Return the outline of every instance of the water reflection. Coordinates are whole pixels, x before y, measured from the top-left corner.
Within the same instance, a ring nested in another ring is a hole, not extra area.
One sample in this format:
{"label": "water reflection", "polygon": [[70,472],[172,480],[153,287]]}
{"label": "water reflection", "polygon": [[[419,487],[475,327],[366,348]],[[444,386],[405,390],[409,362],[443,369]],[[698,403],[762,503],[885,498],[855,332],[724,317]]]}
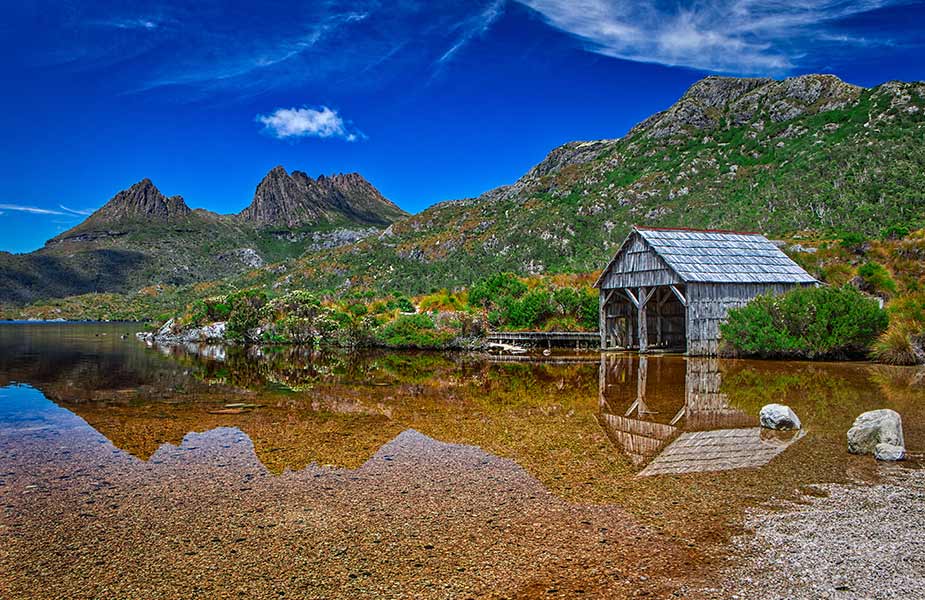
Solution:
{"label": "water reflection", "polygon": [[[600,422],[614,443],[625,451],[635,465],[644,466],[639,476],[728,470],[763,466],[803,436],[803,432],[772,432],[758,428],[756,415],[731,406],[729,397],[722,389],[721,360],[713,358],[689,357],[683,360],[684,371],[675,367],[682,365],[674,358],[669,362],[656,358],[602,354],[599,378]],[[650,385],[650,361],[652,365],[653,379]]]}
{"label": "water reflection", "polygon": [[[704,550],[734,534],[743,509],[776,498],[793,498],[809,484],[877,479],[876,461],[845,453],[845,433],[859,412],[888,407],[902,413],[908,447],[913,453],[925,446],[925,378],[920,370],[847,363],[824,364],[647,357],[535,357],[508,363],[470,354],[411,352],[316,353],[297,348],[147,347],[133,338],[133,325],[0,326],[0,404],[0,502],[18,535],[17,568],[33,560],[41,573],[62,573],[61,560],[42,549],[75,546],[68,560],[85,560],[86,573],[139,573],[143,582],[166,572],[150,554],[182,564],[195,552],[227,567],[211,589],[226,589],[238,574],[248,583],[250,565],[262,564],[273,546],[284,570],[292,569],[290,542],[320,560],[313,573],[333,574],[317,590],[289,589],[295,597],[361,597],[370,590],[327,594],[348,577],[335,550],[360,547],[353,567],[362,574],[368,556],[378,572],[400,579],[425,564],[439,581],[460,581],[452,597],[487,595],[467,573],[491,573],[500,579],[535,570],[535,556],[561,550],[562,574],[584,587],[590,574],[572,570],[580,563],[603,574],[618,551],[621,562],[669,556],[648,538],[626,533],[625,519],[635,519],[676,540],[683,555],[673,578],[704,562]],[[769,401],[792,405],[806,428],[804,439],[770,439],[756,430],[758,410]],[[234,562],[224,542],[231,521],[255,540],[245,562]],[[453,548],[440,560],[406,532],[411,522],[428,544]],[[400,593],[382,586],[379,596],[420,597],[429,593],[405,586]],[[311,546],[319,531],[304,532],[302,526],[324,522],[324,547]],[[604,529],[622,541],[601,553]],[[79,597],[60,577],[57,597]],[[608,592],[628,577],[601,580],[599,589]],[[110,565],[101,553],[115,550],[120,562]],[[585,531],[579,556],[574,547],[576,531]],[[138,596],[107,589],[95,596]],[[23,571],[23,586],[37,573]],[[107,526],[87,532],[96,519]],[[517,589],[496,587],[515,598]],[[666,476],[639,477],[657,470]]]}

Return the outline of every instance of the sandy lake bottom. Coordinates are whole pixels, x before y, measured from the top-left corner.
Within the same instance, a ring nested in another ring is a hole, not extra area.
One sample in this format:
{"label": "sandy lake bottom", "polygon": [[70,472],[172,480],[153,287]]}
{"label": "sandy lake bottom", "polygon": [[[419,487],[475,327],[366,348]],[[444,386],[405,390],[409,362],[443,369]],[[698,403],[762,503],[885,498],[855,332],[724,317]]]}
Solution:
{"label": "sandy lake bottom", "polygon": [[[770,585],[750,577],[775,537],[797,536],[802,510],[827,500],[856,504],[844,491],[882,488],[904,503],[897,518],[921,523],[921,451],[925,446],[925,370],[858,363],[804,363],[559,353],[513,361],[481,355],[416,352],[315,353],[297,348],[148,347],[134,337],[138,325],[0,324],[0,598],[344,598],[733,597],[741,583],[742,598],[754,597]],[[857,414],[880,407],[901,413],[911,460],[889,467],[846,452],[845,434]],[[789,404],[803,421],[803,431],[776,435],[758,428],[757,411],[770,401]],[[876,597],[872,594],[833,579],[833,598]],[[905,568],[914,582],[920,562]]]}

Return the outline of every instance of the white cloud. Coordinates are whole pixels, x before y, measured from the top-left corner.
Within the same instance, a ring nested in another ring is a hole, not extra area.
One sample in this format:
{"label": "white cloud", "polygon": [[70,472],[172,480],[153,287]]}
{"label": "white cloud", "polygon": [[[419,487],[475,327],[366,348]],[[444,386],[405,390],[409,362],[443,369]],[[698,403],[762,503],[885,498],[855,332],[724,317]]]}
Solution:
{"label": "white cloud", "polygon": [[157,29],[160,25],[157,19],[150,18],[130,18],[126,19],[120,19],[102,20],[89,23],[96,24],[102,27],[109,27],[117,29],[121,29],[138,30],[136,29],[152,30]]}
{"label": "white cloud", "polygon": [[50,209],[46,209],[30,206],[14,204],[0,204],[0,210],[24,212],[33,214],[50,215],[67,215],[70,213]]}
{"label": "white cloud", "polygon": [[257,115],[256,120],[263,125],[266,133],[280,139],[307,137],[330,138],[341,138],[351,142],[364,137],[360,131],[352,130],[336,111],[326,106],[322,106],[318,109],[306,107],[298,108],[280,108],[267,115]]}
{"label": "white cloud", "polygon": [[76,215],[87,216],[93,213],[95,209],[73,209],[60,204],[59,203],[59,207],[63,210],[69,213]]}
{"label": "white cloud", "polygon": [[592,52],[623,59],[737,74],[770,74],[787,72],[812,53],[813,48],[826,41],[823,36],[832,22],[896,3],[897,0],[802,0],[796,3],[777,0],[715,0],[688,4],[635,2],[628,0],[515,0],[536,11],[551,25],[581,39]]}
{"label": "white cloud", "polygon": [[451,47],[438,59],[437,63],[444,63],[453,57],[457,52],[474,38],[483,35],[489,30],[491,26],[503,13],[506,0],[495,0],[488,4],[483,10],[472,17],[461,22],[459,28],[462,32]]}

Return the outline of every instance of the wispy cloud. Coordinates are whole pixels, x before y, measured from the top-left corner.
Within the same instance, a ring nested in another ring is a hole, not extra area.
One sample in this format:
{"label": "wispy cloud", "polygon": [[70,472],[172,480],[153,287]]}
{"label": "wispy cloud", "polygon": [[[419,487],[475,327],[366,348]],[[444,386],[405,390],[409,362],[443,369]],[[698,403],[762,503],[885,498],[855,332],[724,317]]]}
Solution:
{"label": "wispy cloud", "polygon": [[176,101],[196,101],[221,94],[226,99],[258,96],[272,90],[325,86],[335,81],[339,91],[351,87],[369,87],[411,74],[425,78],[445,65],[482,36],[503,15],[510,0],[434,0],[428,3],[417,0],[332,0],[296,3],[285,0],[266,0],[258,7],[216,9],[214,3],[179,0],[153,0],[139,6],[112,0],[98,0],[71,11],[60,11],[52,0],[34,0],[40,6],[32,10],[50,14],[36,50],[20,60],[44,66],[55,65],[86,72],[106,70],[103,85],[111,86],[114,93],[148,93],[160,90]]}
{"label": "wispy cloud", "polygon": [[[836,21],[894,4],[899,0],[802,0],[796,3],[777,0],[715,0],[691,3],[646,3],[627,0],[514,0],[538,12],[549,24],[582,40],[589,50],[600,54],[628,60],[694,68],[702,70],[743,74],[788,72],[804,60],[829,32],[828,27]],[[852,43],[850,38],[842,38],[838,43]]]}
{"label": "wispy cloud", "polygon": [[341,138],[352,142],[365,136],[360,132],[352,129],[336,111],[326,106],[322,106],[317,109],[308,107],[296,108],[279,108],[267,115],[258,115],[255,120],[264,125],[264,131],[275,138],[280,139],[308,137],[327,138]]}
{"label": "wispy cloud", "polygon": [[95,209],[73,209],[63,205],[59,203],[59,207],[63,210],[74,215],[87,216],[93,213]]}
{"label": "wispy cloud", "polygon": [[68,215],[69,213],[57,210],[41,208],[32,206],[13,204],[0,204],[0,210],[9,211],[25,212],[27,213],[45,215]]}
{"label": "wispy cloud", "polygon": [[506,0],[494,0],[474,16],[464,20],[459,24],[458,29],[460,33],[458,37],[449,49],[441,55],[437,62],[443,63],[451,59],[457,52],[474,38],[485,34],[499,17],[503,14]]}
{"label": "wispy cloud", "polygon": [[88,21],[88,24],[103,27],[128,30],[156,30],[162,23],[158,18],[154,18],[136,17],[138,18],[108,19]]}

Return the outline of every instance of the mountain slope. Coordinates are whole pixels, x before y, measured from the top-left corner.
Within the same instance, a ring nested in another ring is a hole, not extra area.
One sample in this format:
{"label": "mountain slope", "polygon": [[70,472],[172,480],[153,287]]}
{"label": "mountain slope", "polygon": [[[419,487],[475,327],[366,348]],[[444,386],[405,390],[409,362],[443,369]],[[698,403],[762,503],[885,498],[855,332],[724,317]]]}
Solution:
{"label": "mountain slope", "polygon": [[783,80],[711,77],[694,84],[676,104],[637,125],[624,138],[566,144],[552,151],[544,160],[514,184],[486,192],[480,198],[442,203],[389,227],[383,234],[340,248],[330,255],[309,255],[293,264],[281,275],[264,271],[261,280],[293,287],[332,288],[347,285],[414,292],[468,283],[492,271],[507,270],[525,273],[597,270],[608,260],[633,224],[759,230],[774,236],[810,229],[829,232],[855,231],[873,235],[889,225],[922,226],[925,211],[925,83],[890,82],[871,89],[856,87],[829,75],[810,75]]}
{"label": "mountain slope", "polygon": [[[337,247],[374,233],[406,213],[387,200],[359,174],[320,177],[317,183],[298,171],[296,191],[282,198],[266,190],[279,173],[289,179],[282,167],[275,168],[258,187],[253,203],[240,215],[222,215],[188,207],[180,196],[165,197],[148,178],[117,194],[80,224],[46,242],[45,248],[29,254],[0,253],[0,302],[28,303],[37,299],[95,292],[130,292],[151,284],[184,284],[234,276],[266,264],[299,256],[307,250]],[[310,189],[302,180],[312,182]],[[260,218],[271,213],[274,218]]]}

